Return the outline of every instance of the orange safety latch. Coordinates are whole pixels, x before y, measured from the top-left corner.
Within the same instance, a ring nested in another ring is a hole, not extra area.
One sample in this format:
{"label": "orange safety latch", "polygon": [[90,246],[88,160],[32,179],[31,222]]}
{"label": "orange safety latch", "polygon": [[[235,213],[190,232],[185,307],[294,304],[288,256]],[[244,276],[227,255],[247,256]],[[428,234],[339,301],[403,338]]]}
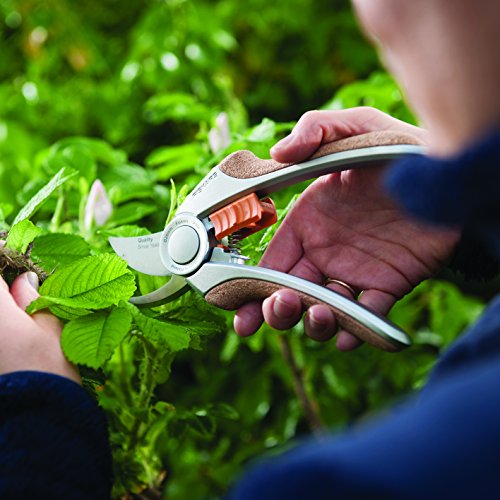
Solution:
{"label": "orange safety latch", "polygon": [[273,224],[277,221],[277,214],[274,204],[270,198],[259,200],[255,193],[252,193],[212,213],[209,217],[213,224],[215,229],[215,236],[219,240],[232,233],[240,231],[242,237],[246,237],[267,227]]}

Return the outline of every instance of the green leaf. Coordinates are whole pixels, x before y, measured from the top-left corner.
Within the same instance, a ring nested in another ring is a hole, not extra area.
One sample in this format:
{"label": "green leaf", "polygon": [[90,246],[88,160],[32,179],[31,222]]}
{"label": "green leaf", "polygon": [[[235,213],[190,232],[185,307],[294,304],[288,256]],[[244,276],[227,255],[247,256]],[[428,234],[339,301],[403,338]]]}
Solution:
{"label": "green leaf", "polygon": [[237,410],[233,407],[225,403],[215,403],[209,404],[206,408],[207,412],[212,416],[216,418],[222,418],[232,420],[237,420],[240,416]]}
{"label": "green leaf", "polygon": [[153,173],[135,164],[123,164],[99,170],[99,178],[109,189],[109,194],[114,204],[119,204],[132,199],[143,198],[149,198],[154,185],[154,177]]}
{"label": "green leaf", "polygon": [[187,158],[192,162],[196,163],[199,156],[202,152],[201,146],[198,142],[174,146],[166,146],[155,149],[145,160],[146,167],[157,167],[167,163],[176,162]]}
{"label": "green leaf", "polygon": [[166,282],[171,278],[164,276],[155,276],[143,273],[137,272],[138,280],[138,287],[142,295],[145,295],[156,290],[166,284]]}
{"label": "green leaf", "polygon": [[192,414],[186,421],[192,431],[193,431],[201,437],[207,439],[209,439],[213,437],[216,429],[216,425],[214,420],[211,416],[207,415],[202,415]]}
{"label": "green leaf", "polygon": [[196,298],[188,305],[180,307],[161,316],[162,320],[171,324],[184,327],[188,331],[197,335],[207,335],[224,333],[227,329],[226,320],[224,313],[205,303],[204,304]]}
{"label": "green leaf", "polygon": [[107,166],[112,166],[125,163],[127,159],[126,153],[120,150],[115,149],[110,145],[104,141],[98,139],[86,137],[68,137],[59,141],[38,155],[38,161],[46,170],[53,171],[63,166],[69,166],[76,169],[90,182],[94,180],[95,176],[97,163],[103,164]]}
{"label": "green leaf", "polygon": [[60,140],[57,145],[60,149],[64,149],[68,147],[75,147],[86,148],[91,155],[99,162],[111,166],[123,163],[126,161],[127,157],[126,153],[121,150],[113,148],[111,145],[104,141],[99,139],[86,137],[71,137]]}
{"label": "green leaf", "polygon": [[152,123],[158,124],[170,119],[175,120],[198,122],[202,120],[208,120],[212,114],[211,109],[207,106],[199,101],[196,97],[190,94],[182,93],[171,93],[157,95],[149,99],[145,106],[145,118]]}
{"label": "green leaf", "polygon": [[51,313],[59,318],[66,320],[72,320],[90,314],[94,311],[88,309],[76,308],[58,305],[54,305],[50,304],[49,309]]}
{"label": "green leaf", "polygon": [[1,203],[0,201],[0,232],[6,231],[6,233],[9,229],[9,225],[6,221],[6,218],[12,213],[13,209],[14,208],[12,204],[8,203]]}
{"label": "green leaf", "polygon": [[58,266],[72,263],[82,258],[89,256],[90,252],[90,248],[88,244],[82,237],[71,234],[54,233],[52,234],[40,236],[35,239],[31,255],[32,260],[43,267],[46,271],[51,271]]}
{"label": "green leaf", "polygon": [[145,337],[155,344],[163,346],[173,353],[189,348],[191,336],[187,329],[177,325],[157,320],[141,313],[138,308],[129,303],[124,306],[133,314],[134,321]]}
{"label": "green leaf", "polygon": [[133,237],[144,236],[152,233],[147,229],[136,225],[125,225],[113,229],[101,230],[100,234],[107,237],[111,236],[116,237]]}
{"label": "green leaf", "polygon": [[188,348],[190,343],[190,334],[188,330],[182,327],[168,323],[163,322],[141,314],[135,317],[135,321],[145,336],[155,343],[168,347],[170,352],[177,352]]}
{"label": "green leaf", "polygon": [[55,304],[74,308],[93,309],[101,309],[114,305],[123,300],[128,300],[136,289],[134,276],[127,268],[126,262],[114,254],[101,254],[95,256],[87,257],[60,268],[45,281],[40,289],[41,297],[29,306],[28,312],[32,313]]}
{"label": "green leaf", "polygon": [[62,167],[49,182],[38,191],[20,211],[17,215],[12,224],[13,226],[19,222],[32,216],[44,201],[59,187],[76,174],[74,170]]}
{"label": "green leaf", "polygon": [[191,172],[196,164],[196,162],[191,159],[187,157],[169,163],[160,167],[155,170],[155,177],[157,181],[165,181],[184,174]]}
{"label": "green leaf", "polygon": [[157,149],[146,158],[146,167],[155,168],[155,176],[156,180],[168,180],[175,177],[192,171],[194,167],[198,164],[200,156],[204,153],[200,143],[192,143],[179,146],[168,146]]}
{"label": "green leaf", "polygon": [[215,419],[207,414],[206,411],[201,410],[196,413],[189,411],[177,411],[175,416],[170,421],[168,425],[169,435],[180,437],[189,429],[201,437],[207,439],[213,437],[216,429]]}
{"label": "green leaf", "polygon": [[73,320],[64,326],[61,338],[62,347],[65,354],[70,361],[96,369],[102,366],[106,360],[110,358],[114,350],[128,333],[130,329],[132,319],[130,313],[124,309],[119,308],[108,312],[99,312]]}
{"label": "green leaf", "polygon": [[249,142],[267,142],[271,141],[274,137],[276,132],[276,126],[275,122],[265,117],[260,124],[254,127],[247,133],[246,138]]}
{"label": "green leaf", "polygon": [[81,145],[73,144],[65,147],[52,150],[45,161],[45,166],[50,172],[54,172],[63,167],[69,167],[77,171],[80,176],[86,178],[88,182],[92,182],[95,179],[97,170],[97,165],[95,160],[87,148]]}
{"label": "green leaf", "polygon": [[127,204],[126,204],[119,207],[114,210],[112,215],[107,224],[110,226],[115,226],[137,221],[150,214],[157,211],[158,207],[152,203],[148,204],[137,202],[132,202]]}
{"label": "green leaf", "polygon": [[438,333],[442,338],[445,346],[457,337],[459,333],[471,323],[476,320],[484,308],[478,299],[462,295],[456,286],[450,283],[442,282],[434,282],[432,288],[432,293],[429,298],[430,327],[433,332]]}
{"label": "green leaf", "polygon": [[29,245],[43,230],[36,226],[30,221],[25,219],[12,226],[7,239],[6,247],[17,251],[24,254],[26,251]]}
{"label": "green leaf", "polygon": [[0,220],[2,221],[6,219],[12,212],[14,208],[12,204],[8,203],[4,203],[0,202]]}

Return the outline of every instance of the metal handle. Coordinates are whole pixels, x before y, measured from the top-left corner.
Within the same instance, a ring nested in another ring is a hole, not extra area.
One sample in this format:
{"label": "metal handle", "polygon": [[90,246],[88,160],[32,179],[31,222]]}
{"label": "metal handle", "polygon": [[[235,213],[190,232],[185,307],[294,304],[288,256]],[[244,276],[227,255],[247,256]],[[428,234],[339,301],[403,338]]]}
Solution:
{"label": "metal handle", "polygon": [[235,310],[248,301],[264,299],[280,288],[289,288],[295,290],[301,298],[303,305],[307,308],[315,304],[322,304],[331,308],[341,326],[362,340],[384,350],[394,352],[402,350],[411,344],[410,338],[404,332],[391,322],[371,311],[360,304],[326,288],[287,274],[263,268],[235,264],[215,263],[206,263],[198,272],[185,279],[190,285],[204,295],[206,301],[222,309]]}
{"label": "metal handle", "polygon": [[250,193],[256,193],[260,198],[285,187],[328,173],[363,167],[370,163],[392,160],[407,154],[422,154],[423,150],[420,140],[408,134],[387,131],[360,135],[344,139],[323,145],[309,160],[298,164],[283,164],[270,160],[259,159],[250,151],[239,151],[229,156],[209,173],[191,193],[179,208],[177,213],[188,212],[201,218],[205,217],[214,211]]}

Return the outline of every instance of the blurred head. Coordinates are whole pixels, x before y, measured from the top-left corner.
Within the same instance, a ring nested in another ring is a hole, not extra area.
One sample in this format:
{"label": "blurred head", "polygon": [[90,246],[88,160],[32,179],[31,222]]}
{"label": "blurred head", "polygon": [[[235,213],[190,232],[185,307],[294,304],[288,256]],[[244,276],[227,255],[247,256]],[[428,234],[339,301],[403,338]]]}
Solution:
{"label": "blurred head", "polygon": [[454,153],[489,129],[500,126],[500,31],[500,0],[352,0],[364,29],[380,49],[384,62],[399,82],[415,112],[425,127],[429,129],[433,138],[432,148],[436,153],[445,155]]}

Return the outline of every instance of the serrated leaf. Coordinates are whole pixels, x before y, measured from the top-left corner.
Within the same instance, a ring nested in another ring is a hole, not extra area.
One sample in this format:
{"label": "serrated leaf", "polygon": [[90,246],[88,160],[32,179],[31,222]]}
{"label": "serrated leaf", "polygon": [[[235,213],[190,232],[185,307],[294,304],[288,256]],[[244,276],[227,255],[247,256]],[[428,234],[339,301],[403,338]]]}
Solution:
{"label": "serrated leaf", "polygon": [[40,289],[41,297],[31,304],[28,309],[29,314],[52,305],[60,305],[73,308],[94,309],[101,309],[114,305],[123,300],[128,300],[136,289],[134,276],[127,268],[127,263],[114,254],[102,254],[81,259],[71,264],[61,267],[44,282]]}
{"label": "serrated leaf", "polygon": [[70,361],[96,369],[102,366],[106,360],[110,358],[114,350],[128,333],[130,329],[132,317],[127,310],[119,308],[108,312],[100,312],[74,319],[65,325],[61,338],[62,347],[65,354]]}
{"label": "serrated leaf", "polygon": [[51,313],[59,318],[67,320],[72,320],[92,313],[92,311],[87,309],[77,308],[68,307],[59,305],[50,305],[49,309]]}
{"label": "serrated leaf", "polygon": [[76,174],[75,171],[66,167],[62,167],[54,176],[51,180],[36,193],[20,211],[17,215],[12,224],[12,226],[23,220],[31,217],[44,201],[59,187]]}
{"label": "serrated leaf", "polygon": [[191,333],[198,335],[210,335],[225,332],[227,328],[225,318],[221,318],[213,316],[208,318],[199,317],[201,312],[187,308],[183,309],[186,313],[186,317],[181,319],[179,318],[169,318],[166,316],[162,318],[166,323],[184,328]]}
{"label": "serrated leaf", "polygon": [[190,334],[188,330],[180,326],[167,323],[140,314],[134,318],[138,326],[146,337],[155,343],[168,347],[169,351],[174,353],[188,348],[190,343]]}
{"label": "serrated leaf", "polygon": [[90,248],[88,244],[82,237],[71,234],[54,233],[52,234],[40,236],[35,239],[31,255],[33,261],[43,267],[46,271],[51,271],[59,266],[69,264],[90,255]]}
{"label": "serrated leaf", "polygon": [[12,226],[7,239],[6,247],[24,254],[26,251],[29,245],[42,231],[39,227],[35,226],[32,222],[27,219],[25,219]]}
{"label": "serrated leaf", "polygon": [[138,308],[129,303],[123,304],[133,315],[134,321],[145,337],[155,344],[166,347],[170,352],[174,353],[188,348],[190,343],[190,334],[187,329],[170,323],[166,323],[142,314]]}
{"label": "serrated leaf", "polygon": [[182,305],[159,316],[157,319],[183,327],[194,334],[201,335],[221,334],[227,331],[227,313],[210,305],[198,296],[193,295],[188,304]]}

